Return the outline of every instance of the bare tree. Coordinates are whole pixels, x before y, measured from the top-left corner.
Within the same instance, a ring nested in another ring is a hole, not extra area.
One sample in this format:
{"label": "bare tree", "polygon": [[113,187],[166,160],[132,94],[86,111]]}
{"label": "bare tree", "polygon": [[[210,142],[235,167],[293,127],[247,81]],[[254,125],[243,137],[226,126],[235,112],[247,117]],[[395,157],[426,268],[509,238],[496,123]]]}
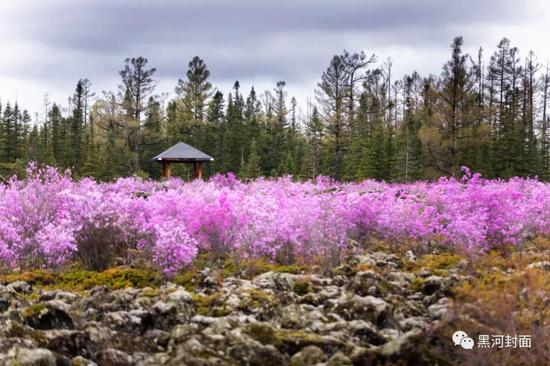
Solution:
{"label": "bare tree", "polygon": [[364,70],[369,64],[376,62],[376,58],[374,54],[367,57],[364,51],[351,54],[345,50],[340,58],[344,66],[344,73],[347,78],[347,85],[346,86],[348,91],[347,102],[348,125],[352,128],[354,123],[355,105],[356,85],[360,85],[366,78],[365,74],[360,71]]}
{"label": "bare tree", "polygon": [[84,118],[83,120],[86,125],[89,121],[89,112],[90,106],[94,99],[95,99],[96,93],[91,90],[92,83],[89,79],[85,78],[81,80],[81,81],[83,89],[83,108]]}

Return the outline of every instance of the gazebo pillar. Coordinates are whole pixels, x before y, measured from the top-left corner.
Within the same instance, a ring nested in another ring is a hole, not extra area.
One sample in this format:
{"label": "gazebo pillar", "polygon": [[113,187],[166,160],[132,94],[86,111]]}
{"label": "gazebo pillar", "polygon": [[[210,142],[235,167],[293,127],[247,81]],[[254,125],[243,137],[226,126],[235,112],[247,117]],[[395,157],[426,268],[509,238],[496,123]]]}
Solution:
{"label": "gazebo pillar", "polygon": [[164,178],[168,178],[171,177],[171,163],[166,161],[163,161],[162,164],[162,174]]}
{"label": "gazebo pillar", "polygon": [[196,178],[202,179],[202,162],[195,162],[197,161],[193,162],[193,177]]}

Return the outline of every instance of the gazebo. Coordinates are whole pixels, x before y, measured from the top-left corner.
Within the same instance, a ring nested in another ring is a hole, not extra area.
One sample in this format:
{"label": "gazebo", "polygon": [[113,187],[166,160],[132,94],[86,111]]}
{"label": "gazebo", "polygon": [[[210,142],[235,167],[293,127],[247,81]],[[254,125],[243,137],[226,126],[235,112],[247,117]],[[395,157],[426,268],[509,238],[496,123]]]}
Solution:
{"label": "gazebo", "polygon": [[178,142],[178,143],[155,157],[152,160],[162,164],[162,177],[171,177],[171,163],[182,163],[193,164],[194,172],[194,177],[202,178],[202,162],[212,162],[214,158],[199,150],[183,142]]}

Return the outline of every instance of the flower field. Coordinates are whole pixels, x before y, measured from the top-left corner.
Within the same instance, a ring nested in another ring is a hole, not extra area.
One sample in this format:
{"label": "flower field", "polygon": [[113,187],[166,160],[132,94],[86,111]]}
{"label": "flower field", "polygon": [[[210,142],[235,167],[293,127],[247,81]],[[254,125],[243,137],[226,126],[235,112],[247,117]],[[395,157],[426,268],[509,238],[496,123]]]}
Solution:
{"label": "flower field", "polygon": [[304,261],[338,256],[350,250],[357,250],[370,239],[377,238],[396,245],[405,241],[421,245],[436,244],[458,247],[473,253],[482,253],[492,248],[504,245],[519,245],[529,237],[550,234],[550,185],[536,180],[515,178],[507,181],[484,179],[467,171],[462,179],[442,178],[435,182],[420,182],[412,184],[393,184],[371,181],[356,183],[338,183],[322,177],[310,182],[293,182],[290,178],[262,179],[246,183],[238,181],[234,176],[216,176],[208,181],[185,182],[175,179],[164,182],[144,181],[137,178],[124,178],[112,183],[98,183],[90,179],[72,180],[68,173],[62,174],[51,168],[39,169],[30,165],[27,178],[23,180],[12,179],[8,185],[0,185],[0,263],[3,268],[57,268],[69,262],[79,260],[91,269],[104,269],[115,258],[132,263],[152,264],[168,274],[175,273],[200,253],[228,253],[249,257],[266,257],[273,260]]}

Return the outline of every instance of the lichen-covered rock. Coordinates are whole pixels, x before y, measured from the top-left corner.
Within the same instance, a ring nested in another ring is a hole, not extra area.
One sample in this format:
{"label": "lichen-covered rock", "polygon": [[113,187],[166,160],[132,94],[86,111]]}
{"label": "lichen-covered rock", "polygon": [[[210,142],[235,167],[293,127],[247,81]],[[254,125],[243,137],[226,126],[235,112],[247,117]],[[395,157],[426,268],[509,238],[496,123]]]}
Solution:
{"label": "lichen-covered rock", "polygon": [[89,357],[93,354],[92,344],[87,334],[83,331],[61,329],[63,330],[49,330],[43,332],[46,347],[55,352],[73,357],[80,356]]}
{"label": "lichen-covered rock", "polygon": [[351,289],[357,294],[362,296],[369,295],[377,295],[381,294],[380,288],[383,284],[383,280],[382,276],[374,271],[370,270],[366,270],[357,273],[357,274],[350,285]]}
{"label": "lichen-covered rock", "polygon": [[72,329],[74,326],[71,316],[67,313],[66,308],[62,302],[59,303],[55,302],[49,302],[45,303],[37,303],[22,310],[22,316],[25,322],[30,326],[36,329],[46,330],[51,329]]}
{"label": "lichen-covered rock", "polygon": [[422,292],[427,295],[431,295],[435,293],[437,291],[444,290],[446,286],[445,285],[445,280],[443,277],[437,276],[430,276],[424,280],[422,288]]}
{"label": "lichen-covered rock", "polygon": [[326,364],[326,366],[352,366],[353,364],[349,357],[340,351],[338,351],[330,358]]}
{"label": "lichen-covered rock", "polygon": [[[413,359],[416,355],[418,350],[415,348],[421,334],[421,331],[417,330],[412,330],[393,339],[380,347],[376,353],[378,358],[379,362],[395,362],[399,360],[406,360]],[[415,362],[411,362],[413,365]]]}
{"label": "lichen-covered rock", "polygon": [[[39,361],[67,365],[139,365],[143,366],[172,365],[330,365],[373,364],[405,359],[412,353],[419,335],[428,334],[434,323],[445,318],[451,303],[447,298],[455,284],[467,277],[437,271],[440,264],[426,265],[424,257],[402,259],[398,256],[380,251],[356,257],[331,270],[308,273],[293,270],[289,273],[278,270],[276,266],[267,266],[267,272],[244,277],[247,271],[233,268],[225,279],[219,270],[205,268],[188,272],[173,283],[139,288],[120,288],[114,291],[112,286],[96,286],[86,291],[53,289],[51,284],[44,290],[34,283],[29,289],[23,283],[5,283],[0,286],[0,366],[15,360],[15,348],[23,350],[23,361],[37,357]],[[116,284],[127,282],[123,275]],[[35,354],[27,350],[39,349]]]}
{"label": "lichen-covered rock", "polygon": [[192,301],[192,297],[190,293],[183,288],[179,287],[181,288],[178,288],[174,291],[169,293],[167,297],[167,301],[171,302],[180,303],[188,303]]}
{"label": "lichen-covered rock", "polygon": [[7,311],[12,303],[13,299],[13,297],[7,290],[3,290],[1,284],[0,287],[0,313]]}
{"label": "lichen-covered rock", "polygon": [[30,293],[32,288],[31,285],[24,281],[16,281],[11,283],[7,285],[7,287],[18,293],[28,294]]}
{"label": "lichen-covered rock", "polygon": [[289,361],[288,366],[311,366],[316,365],[325,361],[327,357],[323,351],[317,346],[312,345],[303,348],[303,349],[292,356]]}
{"label": "lichen-covered rock", "polygon": [[441,299],[436,302],[436,303],[429,306],[428,309],[428,313],[432,319],[436,320],[440,320],[441,319],[447,314],[449,306],[449,300],[446,298],[441,298]]}
{"label": "lichen-covered rock", "polygon": [[227,338],[226,341],[229,346],[230,353],[229,354],[233,359],[238,360],[243,364],[254,365],[261,366],[259,365],[272,366],[281,365],[283,362],[283,356],[276,347],[268,342],[261,341],[252,337],[245,336],[240,329],[235,329],[227,334]]}
{"label": "lichen-covered rock", "polygon": [[9,366],[56,366],[57,358],[54,353],[47,349],[41,348],[36,348],[32,349],[26,348],[15,347],[10,350],[5,361],[4,365]]}
{"label": "lichen-covered rock", "polygon": [[105,322],[109,327],[115,330],[123,330],[129,332],[136,330],[137,331],[141,330],[144,326],[143,321],[143,317],[147,315],[147,313],[143,311],[138,311],[134,310],[132,311],[123,311],[109,312],[104,314]]}
{"label": "lichen-covered rock", "polygon": [[71,303],[75,301],[79,298],[79,296],[73,293],[66,291],[46,291],[39,297],[39,301],[43,301],[60,300],[67,303]]}
{"label": "lichen-covered rock", "polygon": [[527,269],[539,269],[543,270],[550,271],[550,261],[537,261],[539,262],[530,263],[527,267]]}
{"label": "lichen-covered rock", "polygon": [[133,364],[133,360],[131,356],[124,352],[116,349],[111,348],[107,348],[99,352],[96,356],[97,361],[100,365],[111,366],[129,366]]}
{"label": "lichen-covered rock", "polygon": [[313,330],[318,330],[325,323],[329,322],[328,318],[324,315],[322,311],[313,305],[301,304],[292,304],[282,307],[280,310],[280,315],[278,319],[279,324],[284,328],[294,329],[307,328]]}
{"label": "lichen-covered rock", "polygon": [[389,316],[391,312],[391,306],[385,301],[383,299],[368,295],[369,296],[348,295],[336,300],[332,302],[334,307],[334,311],[343,317],[347,320],[361,319],[365,319],[379,325],[388,324],[393,323]]}
{"label": "lichen-covered rock", "polygon": [[78,357],[75,357],[71,360],[72,366],[98,366],[97,363],[94,362],[81,356],[76,356]]}

